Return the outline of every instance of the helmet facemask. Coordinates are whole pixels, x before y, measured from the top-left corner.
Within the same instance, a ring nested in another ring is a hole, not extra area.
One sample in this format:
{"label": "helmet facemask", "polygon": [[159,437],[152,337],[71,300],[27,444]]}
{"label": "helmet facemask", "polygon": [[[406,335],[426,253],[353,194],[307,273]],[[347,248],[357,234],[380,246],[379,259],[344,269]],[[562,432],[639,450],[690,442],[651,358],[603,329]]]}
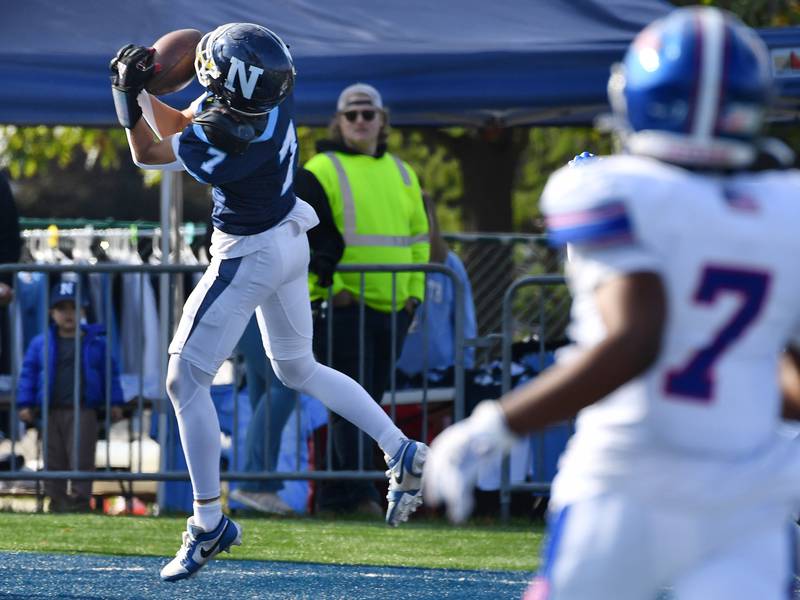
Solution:
{"label": "helmet facemask", "polygon": [[198,80],[203,87],[210,89],[215,81],[219,79],[222,75],[215,61],[213,54],[213,47],[214,43],[221,33],[230,27],[230,25],[224,25],[211,32],[205,34],[198,43],[196,51],[195,68]]}

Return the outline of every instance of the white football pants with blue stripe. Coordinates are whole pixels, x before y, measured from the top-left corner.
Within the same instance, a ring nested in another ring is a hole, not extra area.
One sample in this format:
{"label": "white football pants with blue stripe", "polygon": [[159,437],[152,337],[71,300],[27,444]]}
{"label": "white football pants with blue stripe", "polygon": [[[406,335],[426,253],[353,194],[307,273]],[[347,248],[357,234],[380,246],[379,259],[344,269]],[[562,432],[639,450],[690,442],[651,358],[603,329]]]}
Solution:
{"label": "white football pants with blue stripe", "polygon": [[219,260],[216,256],[186,302],[178,328],[169,349],[168,392],[174,406],[196,500],[216,498],[220,492],[219,472],[220,434],[218,419],[210,395],[210,378],[231,354],[253,312],[255,311],[266,352],[279,379],[287,386],[314,397],[370,435],[390,457],[396,453],[405,437],[376,402],[351,378],[316,362],[312,353],[312,320],[307,279],[308,275],[309,249],[305,231],[290,215],[288,219],[268,232],[268,239],[255,251],[244,256]]}

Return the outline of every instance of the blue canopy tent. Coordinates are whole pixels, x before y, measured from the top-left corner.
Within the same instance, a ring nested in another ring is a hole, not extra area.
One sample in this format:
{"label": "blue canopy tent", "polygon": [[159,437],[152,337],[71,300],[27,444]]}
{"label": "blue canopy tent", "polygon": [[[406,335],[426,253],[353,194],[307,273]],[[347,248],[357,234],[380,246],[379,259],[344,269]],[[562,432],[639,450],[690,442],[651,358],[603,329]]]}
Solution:
{"label": "blue canopy tent", "polygon": [[[510,125],[555,122],[587,122],[606,105],[605,88],[610,64],[619,59],[635,33],[651,20],[667,13],[672,8],[665,0],[508,0],[493,3],[480,0],[411,0],[374,3],[363,0],[275,0],[259,3],[243,0],[214,3],[191,0],[116,2],[104,0],[27,0],[5,9],[0,30],[0,123],[92,125],[116,125],[107,77],[107,62],[118,47],[128,42],[148,44],[170,30],[191,27],[206,32],[223,23],[235,21],[257,22],[272,28],[288,42],[296,59],[298,74],[296,93],[299,123],[316,125],[328,122],[339,90],[356,79],[377,85],[391,108],[393,123],[412,125],[478,124],[494,120]],[[800,57],[800,27],[762,32],[771,49],[795,48]],[[782,71],[783,95],[800,99],[800,67]],[[185,107],[201,90],[196,83],[167,101]]]}

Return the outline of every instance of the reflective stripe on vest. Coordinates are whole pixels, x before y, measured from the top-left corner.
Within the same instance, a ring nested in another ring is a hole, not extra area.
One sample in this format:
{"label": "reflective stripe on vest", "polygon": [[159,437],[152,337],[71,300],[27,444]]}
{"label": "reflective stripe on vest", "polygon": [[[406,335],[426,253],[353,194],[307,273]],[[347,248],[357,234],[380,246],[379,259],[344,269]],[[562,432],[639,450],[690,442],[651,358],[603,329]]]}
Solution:
{"label": "reflective stripe on vest", "polygon": [[[356,212],[354,199],[348,177],[341,160],[331,151],[324,154],[330,159],[336,170],[338,177],[343,206],[344,227],[343,236],[346,245],[351,247],[366,246],[405,247],[421,242],[427,242],[429,238],[427,233],[413,236],[398,236],[371,234],[359,234],[356,230]],[[394,155],[390,155],[395,161],[401,174],[402,180],[406,186],[411,186],[411,178],[402,161]]]}

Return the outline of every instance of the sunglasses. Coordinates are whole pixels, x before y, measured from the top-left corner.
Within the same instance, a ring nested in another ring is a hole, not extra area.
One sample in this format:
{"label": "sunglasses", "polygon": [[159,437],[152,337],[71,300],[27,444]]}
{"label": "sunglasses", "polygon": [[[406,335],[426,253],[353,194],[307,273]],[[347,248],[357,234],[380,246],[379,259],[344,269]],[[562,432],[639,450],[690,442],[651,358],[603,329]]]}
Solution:
{"label": "sunglasses", "polygon": [[359,113],[364,121],[369,122],[373,121],[377,114],[375,110],[351,110],[343,113],[348,122],[353,123],[357,120]]}

